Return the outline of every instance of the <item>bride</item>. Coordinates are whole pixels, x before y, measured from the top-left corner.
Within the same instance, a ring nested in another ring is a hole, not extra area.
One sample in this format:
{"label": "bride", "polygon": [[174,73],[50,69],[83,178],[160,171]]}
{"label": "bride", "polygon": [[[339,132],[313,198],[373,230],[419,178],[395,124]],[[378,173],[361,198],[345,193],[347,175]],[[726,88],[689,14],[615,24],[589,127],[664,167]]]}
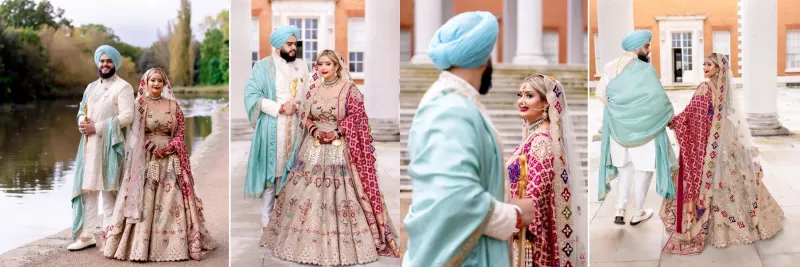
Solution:
{"label": "bride", "polygon": [[770,238],[782,229],[783,211],[762,182],[763,174],[757,149],[751,141],[751,135],[732,85],[732,74],[728,59],[724,54],[712,53],[705,58],[704,71],[707,81],[702,83],[697,89],[688,106],[667,125],[674,130],[680,147],[680,167],[675,182],[677,198],[663,201],[660,215],[667,229],[673,232],[663,249],[665,253],[688,255],[701,253],[707,243],[719,248],[734,244],[747,244]]}
{"label": "bride", "polygon": [[330,266],[363,264],[376,261],[378,256],[399,257],[396,233],[389,217],[383,197],[378,187],[374,151],[362,94],[351,79],[344,60],[338,53],[331,50],[324,50],[319,55],[314,68],[313,81],[305,98],[299,115],[303,136],[295,139],[294,150],[287,163],[294,162],[288,175],[279,185],[277,199],[266,230],[262,235],[261,244],[273,250],[276,257],[293,262]]}

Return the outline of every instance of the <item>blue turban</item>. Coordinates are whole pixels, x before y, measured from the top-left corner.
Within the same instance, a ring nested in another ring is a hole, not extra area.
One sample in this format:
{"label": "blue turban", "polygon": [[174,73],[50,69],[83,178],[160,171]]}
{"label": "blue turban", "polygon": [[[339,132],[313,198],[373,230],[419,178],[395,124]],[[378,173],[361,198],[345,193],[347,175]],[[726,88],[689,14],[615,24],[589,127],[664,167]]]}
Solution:
{"label": "blue turban", "polygon": [[496,17],[489,12],[483,11],[476,11],[462,13],[450,19],[436,31],[429,45],[428,54],[431,59],[437,68],[443,70],[450,69],[451,67],[472,68],[476,68],[486,63],[489,59],[499,34],[499,26]]}
{"label": "blue turban", "polygon": [[293,25],[285,26],[280,27],[276,30],[270,35],[270,41],[271,45],[275,48],[279,48],[283,46],[287,41],[293,34],[296,38],[300,38],[300,32],[299,28]]}
{"label": "blue turban", "polygon": [[122,65],[121,56],[118,50],[108,45],[103,45],[98,47],[94,54],[94,60],[96,65],[99,65],[101,56],[104,54],[108,55],[112,60],[115,67],[116,71],[119,71]]}
{"label": "blue turban", "polygon": [[651,40],[652,36],[651,31],[647,30],[635,30],[624,38],[622,42],[622,48],[626,51],[634,51],[639,49],[644,46],[647,42]]}

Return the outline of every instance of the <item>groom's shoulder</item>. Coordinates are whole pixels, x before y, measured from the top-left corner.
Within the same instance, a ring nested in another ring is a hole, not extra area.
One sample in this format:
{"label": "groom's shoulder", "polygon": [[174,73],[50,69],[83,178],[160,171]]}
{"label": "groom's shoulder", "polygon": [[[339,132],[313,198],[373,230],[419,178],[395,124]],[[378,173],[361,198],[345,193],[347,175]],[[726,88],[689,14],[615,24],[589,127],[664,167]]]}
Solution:
{"label": "groom's shoulder", "polygon": [[453,119],[460,118],[464,119],[473,118],[480,115],[478,108],[473,102],[458,94],[453,92],[441,91],[443,92],[438,92],[438,95],[430,96],[431,98],[425,103],[419,106],[418,115],[432,114],[439,118],[444,117]]}

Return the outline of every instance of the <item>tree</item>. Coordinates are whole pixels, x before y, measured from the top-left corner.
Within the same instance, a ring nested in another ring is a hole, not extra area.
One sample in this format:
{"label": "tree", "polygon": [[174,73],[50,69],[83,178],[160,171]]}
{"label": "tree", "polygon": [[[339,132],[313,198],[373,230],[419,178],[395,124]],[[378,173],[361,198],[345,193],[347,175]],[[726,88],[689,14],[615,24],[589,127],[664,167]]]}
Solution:
{"label": "tree", "polygon": [[47,0],[42,1],[37,4],[32,0],[5,0],[0,6],[0,17],[5,22],[8,27],[19,28],[29,28],[38,29],[42,26],[49,26],[55,28],[62,26],[66,26],[71,27],[71,20],[63,18],[64,10],[60,8],[56,8]]}
{"label": "tree", "polygon": [[20,29],[7,28],[4,23],[0,20],[0,59],[3,71],[0,75],[0,102],[6,102],[23,103],[44,97],[50,96],[52,87],[49,70],[47,66],[47,52],[43,47],[37,32],[30,28]]}
{"label": "tree", "polygon": [[169,42],[170,60],[169,69],[172,84],[176,86],[192,86],[194,62],[194,51],[192,38],[191,21],[191,3],[187,0],[181,0],[181,7],[178,13],[178,20],[174,28],[174,32]]}
{"label": "tree", "polygon": [[229,39],[228,35],[229,15],[229,10],[223,10],[214,18],[207,16],[204,22],[199,26],[206,30],[204,39],[200,46],[200,51],[198,59],[198,83],[208,85],[224,84],[228,82],[229,51],[227,43]]}
{"label": "tree", "polygon": [[211,85],[222,84],[227,82],[228,72],[228,67],[227,56],[228,52],[226,42],[222,31],[218,29],[213,29],[206,31],[204,40],[200,47],[200,56],[198,61],[199,69],[199,75],[198,79],[200,84]]}
{"label": "tree", "polygon": [[200,30],[207,31],[211,29],[217,29],[221,30],[225,40],[229,39],[229,10],[222,10],[216,17],[206,16],[203,23],[200,24]]}

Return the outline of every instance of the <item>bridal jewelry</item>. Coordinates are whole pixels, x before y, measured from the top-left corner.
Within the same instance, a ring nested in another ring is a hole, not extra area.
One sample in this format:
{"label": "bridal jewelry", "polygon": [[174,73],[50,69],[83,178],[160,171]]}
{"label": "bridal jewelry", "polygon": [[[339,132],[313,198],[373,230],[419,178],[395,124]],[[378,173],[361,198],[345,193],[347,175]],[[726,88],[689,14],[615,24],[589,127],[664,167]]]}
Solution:
{"label": "bridal jewelry", "polygon": [[152,102],[156,104],[160,103],[163,98],[161,96],[157,97],[152,97],[149,95],[145,96]]}
{"label": "bridal jewelry", "polygon": [[330,81],[323,80],[323,87],[330,88],[334,85],[338,83],[339,79],[339,77],[336,77],[336,78]]}
{"label": "bridal jewelry", "polygon": [[526,128],[526,136],[531,133],[538,129],[544,122],[545,120],[542,118],[540,118],[532,123],[528,124]]}

